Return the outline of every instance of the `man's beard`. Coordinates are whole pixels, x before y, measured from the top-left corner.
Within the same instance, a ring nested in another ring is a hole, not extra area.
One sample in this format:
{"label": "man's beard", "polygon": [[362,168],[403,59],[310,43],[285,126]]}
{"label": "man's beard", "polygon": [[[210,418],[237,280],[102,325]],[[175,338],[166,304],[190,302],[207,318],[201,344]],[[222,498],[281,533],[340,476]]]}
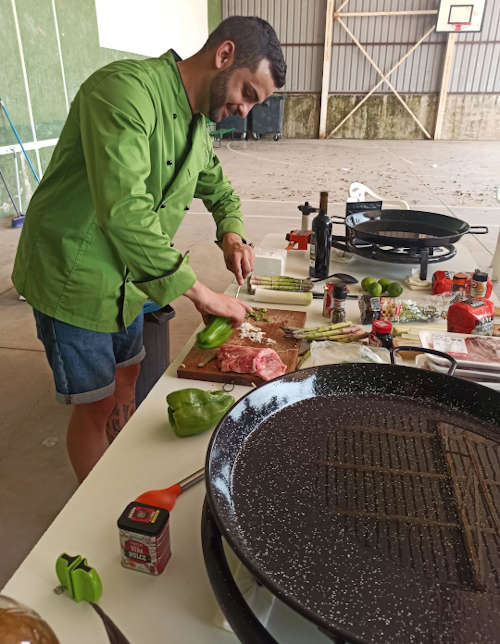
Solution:
{"label": "man's beard", "polygon": [[218,74],[211,83],[210,94],[209,117],[211,121],[216,122],[221,120],[220,110],[225,106],[227,95],[227,86],[232,70],[228,69]]}

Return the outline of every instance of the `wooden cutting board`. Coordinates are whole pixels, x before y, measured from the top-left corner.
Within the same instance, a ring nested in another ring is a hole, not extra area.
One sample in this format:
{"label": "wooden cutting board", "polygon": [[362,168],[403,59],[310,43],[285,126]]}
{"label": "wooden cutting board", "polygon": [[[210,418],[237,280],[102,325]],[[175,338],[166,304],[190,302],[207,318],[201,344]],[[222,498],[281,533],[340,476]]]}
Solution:
{"label": "wooden cutting board", "polygon": [[[237,329],[225,344],[233,344],[261,348],[272,348],[277,352],[281,359],[287,366],[287,372],[294,371],[297,363],[300,340],[293,340],[285,337],[281,327],[291,326],[296,327],[304,327],[306,316],[306,312],[275,309],[269,309],[265,315],[270,322],[257,322],[251,318],[247,319],[252,325],[258,327],[266,333],[266,337],[275,340],[276,344],[267,344],[265,340],[261,343],[252,342],[247,338],[241,338]],[[251,386],[253,382],[256,385],[264,383],[262,379],[252,374],[240,374],[233,372],[221,372],[217,366],[217,359],[211,361],[203,367],[198,367],[199,363],[206,359],[209,355],[217,353],[217,349],[211,350],[202,350],[195,345],[185,357],[177,372],[178,377],[192,379],[231,383]]]}

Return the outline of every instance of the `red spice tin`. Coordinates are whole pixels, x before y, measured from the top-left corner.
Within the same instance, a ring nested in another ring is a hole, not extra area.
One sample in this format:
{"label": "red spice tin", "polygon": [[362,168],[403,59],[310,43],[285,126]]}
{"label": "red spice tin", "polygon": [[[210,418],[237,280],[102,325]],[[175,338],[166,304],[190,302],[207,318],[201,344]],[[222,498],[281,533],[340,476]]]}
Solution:
{"label": "red spice tin", "polygon": [[322,313],[323,317],[330,318],[333,307],[333,298],[334,282],[327,281],[324,285],[323,307],[323,311]]}
{"label": "red spice tin", "polygon": [[165,509],[135,502],[131,502],[124,511],[118,520],[118,524],[121,549],[121,563],[124,567],[154,575],[158,575],[162,573],[171,555],[169,525],[169,512]]}

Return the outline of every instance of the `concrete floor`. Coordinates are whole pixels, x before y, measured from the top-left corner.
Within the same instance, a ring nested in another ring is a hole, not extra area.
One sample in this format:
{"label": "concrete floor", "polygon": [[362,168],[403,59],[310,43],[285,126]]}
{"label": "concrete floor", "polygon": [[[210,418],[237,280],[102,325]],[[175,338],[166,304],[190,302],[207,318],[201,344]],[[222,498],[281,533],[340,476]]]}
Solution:
{"label": "concrete floor", "polygon": [[[301,223],[296,206],[307,199],[317,206],[320,190],[329,190],[330,214],[343,215],[349,184],[353,181],[361,181],[386,198],[404,198],[414,207],[456,216],[473,224],[490,226],[488,236],[466,236],[463,241],[470,248],[478,266],[486,271],[490,265],[500,225],[500,205],[496,200],[496,187],[500,182],[500,142],[362,141],[336,140],[325,142],[302,140],[282,140],[278,143],[264,140],[259,142],[226,142],[217,150],[226,172],[242,199],[248,239],[257,244],[267,232],[285,233]],[[77,487],[65,451],[65,431],[70,409],[55,402],[53,381],[41,346],[36,337],[30,306],[19,300],[9,279],[19,234],[4,217],[0,222],[0,377],[1,381],[0,456],[0,587],[4,584]],[[214,226],[202,203],[194,202],[176,238],[176,247],[191,250],[191,262],[200,279],[213,289],[224,290],[232,279],[223,264],[220,252],[214,244]],[[170,326],[172,356],[178,351],[200,322],[199,315],[184,297],[173,303],[177,316]]]}

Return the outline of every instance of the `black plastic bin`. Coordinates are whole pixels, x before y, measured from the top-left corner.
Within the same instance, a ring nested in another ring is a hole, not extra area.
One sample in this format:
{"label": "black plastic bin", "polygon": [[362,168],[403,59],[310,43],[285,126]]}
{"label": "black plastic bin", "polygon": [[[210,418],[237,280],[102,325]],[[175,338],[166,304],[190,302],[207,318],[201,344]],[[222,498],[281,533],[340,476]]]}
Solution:
{"label": "black plastic bin", "polygon": [[272,134],[275,141],[279,140],[282,135],[283,116],[284,106],[284,95],[277,95],[270,97],[260,104],[255,105],[250,113],[250,128],[252,133],[252,137],[257,140],[264,134]]}
{"label": "black plastic bin", "polygon": [[216,129],[219,130],[235,129],[231,134],[232,139],[236,136],[241,139],[247,139],[248,123],[247,117],[243,118],[236,115],[230,115],[217,123]]}
{"label": "black plastic bin", "polygon": [[141,370],[136,385],[136,394],[135,399],[137,408],[147,395],[153,386],[165,371],[169,364],[170,360],[169,333],[169,321],[175,317],[175,310],[168,305],[159,310],[144,314],[143,343],[147,354],[141,364]]}

